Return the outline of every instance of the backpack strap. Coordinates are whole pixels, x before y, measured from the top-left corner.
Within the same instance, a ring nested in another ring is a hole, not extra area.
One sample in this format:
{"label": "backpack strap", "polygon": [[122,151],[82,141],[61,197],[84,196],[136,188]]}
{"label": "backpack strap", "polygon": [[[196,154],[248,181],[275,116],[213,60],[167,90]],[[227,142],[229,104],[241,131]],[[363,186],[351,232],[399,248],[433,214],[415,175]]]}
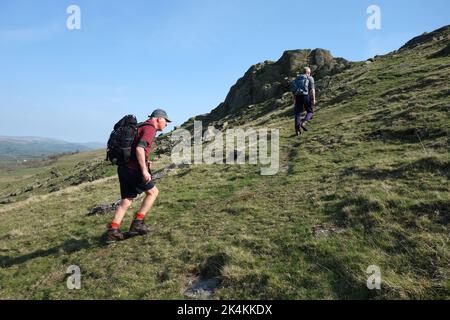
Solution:
{"label": "backpack strap", "polygon": [[[139,123],[137,127],[138,129],[142,127],[149,126],[153,126],[154,128],[154,125],[146,122],[143,122]],[[133,155],[135,159],[136,157],[136,155],[134,151],[132,151],[132,157]],[[150,169],[147,164],[148,170],[149,168],[149,172],[152,176],[152,174]],[[146,163],[147,161],[149,159],[146,159]]]}
{"label": "backpack strap", "polygon": [[139,123],[137,127],[139,128],[145,126],[149,125],[151,124],[144,122],[140,122],[142,123]]}

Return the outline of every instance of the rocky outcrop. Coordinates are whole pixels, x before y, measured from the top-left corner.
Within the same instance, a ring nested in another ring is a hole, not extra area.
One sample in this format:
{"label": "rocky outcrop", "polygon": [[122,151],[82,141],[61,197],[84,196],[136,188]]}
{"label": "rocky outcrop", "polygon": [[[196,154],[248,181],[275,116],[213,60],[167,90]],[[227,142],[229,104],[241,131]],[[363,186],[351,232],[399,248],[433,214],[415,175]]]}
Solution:
{"label": "rocky outcrop", "polygon": [[409,41],[403,46],[399,50],[412,49],[422,45],[431,44],[436,42],[441,41],[445,42],[450,40],[450,25],[448,25],[429,33],[427,31],[423,34],[414,38]]}
{"label": "rocky outcrop", "polygon": [[313,50],[308,49],[304,50],[289,50],[284,52],[279,60],[275,62],[271,61],[265,61],[252,66],[249,69],[231,88],[224,101],[217,107],[209,113],[192,118],[185,122],[181,127],[190,130],[194,119],[203,122],[205,127],[213,122],[231,115],[238,113],[243,109],[271,99],[280,99],[284,93],[289,92],[291,82],[302,70],[304,66],[309,66],[316,81],[340,72],[351,66],[351,63],[343,58],[334,58],[328,50],[322,49],[317,49]]}
{"label": "rocky outcrop", "polygon": [[351,64],[343,58],[334,58],[328,50],[321,49],[307,50],[293,50],[285,51],[279,60],[275,62],[265,61],[252,66],[237,82],[230,90],[224,102],[222,103],[208,115],[205,120],[208,122],[236,112],[241,109],[250,105],[257,104],[273,98],[280,98],[285,92],[289,91],[291,82],[302,70],[303,66],[310,66],[316,81],[344,70]]}
{"label": "rocky outcrop", "polygon": [[[265,61],[252,66],[249,69],[231,88],[225,99],[226,100],[209,113],[196,116],[188,120],[180,126],[183,128],[192,131],[194,120],[202,121],[204,129],[210,125],[220,128],[224,128],[224,123],[228,124],[226,118],[234,115],[238,116],[244,114],[246,109],[250,110],[255,105],[273,99],[274,101],[273,107],[280,107],[287,100],[285,95],[290,89],[290,85],[292,81],[298,74],[302,72],[303,67],[309,66],[316,81],[318,90],[329,82],[329,78],[333,75],[343,71],[351,66],[352,63],[342,58],[336,58],[331,55],[330,51],[322,49],[317,49],[313,50],[307,49],[305,50],[289,50],[284,52],[278,61]],[[173,146],[173,144],[170,140],[170,133],[158,136],[157,155],[168,154]]]}

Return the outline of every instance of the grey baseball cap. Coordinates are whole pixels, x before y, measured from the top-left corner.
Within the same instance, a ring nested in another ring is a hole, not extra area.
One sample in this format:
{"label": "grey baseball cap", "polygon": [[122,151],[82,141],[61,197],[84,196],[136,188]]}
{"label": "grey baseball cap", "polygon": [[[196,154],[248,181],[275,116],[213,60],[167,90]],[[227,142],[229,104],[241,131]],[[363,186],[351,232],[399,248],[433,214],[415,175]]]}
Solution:
{"label": "grey baseball cap", "polygon": [[167,111],[165,111],[161,109],[157,109],[153,111],[151,115],[148,116],[151,118],[162,118],[166,119],[167,122],[172,122],[169,118],[166,112]]}

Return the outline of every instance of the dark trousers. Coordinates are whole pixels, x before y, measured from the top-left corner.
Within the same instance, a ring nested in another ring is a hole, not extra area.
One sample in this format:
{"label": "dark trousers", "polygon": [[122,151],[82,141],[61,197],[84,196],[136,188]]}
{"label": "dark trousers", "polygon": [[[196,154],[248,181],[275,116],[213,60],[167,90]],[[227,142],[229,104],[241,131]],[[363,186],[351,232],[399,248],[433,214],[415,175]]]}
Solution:
{"label": "dark trousers", "polygon": [[301,115],[306,109],[307,114],[303,120],[304,121],[309,121],[312,119],[313,115],[313,107],[309,95],[296,95],[295,98],[294,112],[295,116],[295,126],[299,128],[302,122]]}

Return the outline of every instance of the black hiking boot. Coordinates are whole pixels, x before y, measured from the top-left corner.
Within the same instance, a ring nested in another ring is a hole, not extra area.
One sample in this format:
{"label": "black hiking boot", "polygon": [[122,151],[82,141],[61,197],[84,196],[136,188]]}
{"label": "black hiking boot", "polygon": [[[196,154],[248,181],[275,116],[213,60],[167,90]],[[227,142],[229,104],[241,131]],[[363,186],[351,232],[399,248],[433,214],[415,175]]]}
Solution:
{"label": "black hiking boot", "polygon": [[308,122],[305,122],[301,124],[301,127],[305,132],[309,130],[307,129],[306,126]]}
{"label": "black hiking boot", "polygon": [[296,126],[295,128],[295,132],[296,136],[300,135],[301,133],[301,131],[300,126]]}
{"label": "black hiking boot", "polygon": [[144,235],[149,233],[150,231],[149,227],[145,224],[143,220],[134,219],[130,227],[129,234],[133,236],[136,235]]}
{"label": "black hiking boot", "polygon": [[124,240],[124,234],[118,229],[109,228],[102,237],[106,244],[110,244],[115,243],[115,242]]}

